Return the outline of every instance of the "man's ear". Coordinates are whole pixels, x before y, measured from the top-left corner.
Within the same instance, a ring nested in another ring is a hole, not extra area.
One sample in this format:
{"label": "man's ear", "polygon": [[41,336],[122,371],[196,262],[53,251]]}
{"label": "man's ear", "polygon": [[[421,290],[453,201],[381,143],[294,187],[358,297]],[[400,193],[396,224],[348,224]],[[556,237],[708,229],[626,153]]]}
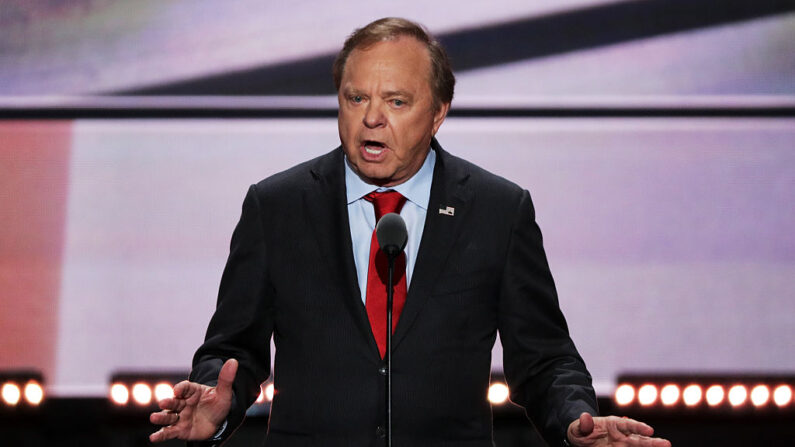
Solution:
{"label": "man's ear", "polygon": [[433,129],[432,135],[435,135],[446,117],[450,107],[450,102],[446,103],[442,103],[434,112]]}

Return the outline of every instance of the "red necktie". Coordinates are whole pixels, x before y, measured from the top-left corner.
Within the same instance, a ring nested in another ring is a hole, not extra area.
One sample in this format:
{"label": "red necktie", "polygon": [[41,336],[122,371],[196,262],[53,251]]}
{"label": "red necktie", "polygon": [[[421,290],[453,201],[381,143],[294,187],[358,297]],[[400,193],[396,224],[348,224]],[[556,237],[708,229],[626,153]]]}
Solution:
{"label": "red necktie", "polygon": [[[373,231],[371,242],[366,297],[366,310],[381,357],[384,357],[386,349],[386,304],[387,299],[386,286],[388,279],[388,260],[386,254],[380,250],[375,231]],[[392,330],[393,334],[405,302],[407,293],[406,278],[406,264],[405,253],[401,252],[395,260],[394,274],[393,279],[394,284],[393,299]],[[366,195],[365,199],[373,203],[377,223],[382,216],[391,212],[399,213],[406,200],[399,192],[390,190],[385,192],[373,192]]]}

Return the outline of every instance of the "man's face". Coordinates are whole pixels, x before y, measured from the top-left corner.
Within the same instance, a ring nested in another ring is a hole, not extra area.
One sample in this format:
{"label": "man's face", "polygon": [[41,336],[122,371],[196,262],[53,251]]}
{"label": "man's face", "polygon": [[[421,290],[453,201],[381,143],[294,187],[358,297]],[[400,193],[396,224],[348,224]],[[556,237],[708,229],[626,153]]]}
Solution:
{"label": "man's face", "polygon": [[366,183],[382,186],[393,186],[403,183],[416,173],[423,164],[432,137],[438,130],[446,115],[450,104],[442,104],[435,110],[430,83],[430,60],[428,52],[422,43],[411,37],[403,36],[393,40],[380,42],[364,50],[355,49],[348,55],[338,93],[339,109],[338,127],[341,143],[353,169]]}

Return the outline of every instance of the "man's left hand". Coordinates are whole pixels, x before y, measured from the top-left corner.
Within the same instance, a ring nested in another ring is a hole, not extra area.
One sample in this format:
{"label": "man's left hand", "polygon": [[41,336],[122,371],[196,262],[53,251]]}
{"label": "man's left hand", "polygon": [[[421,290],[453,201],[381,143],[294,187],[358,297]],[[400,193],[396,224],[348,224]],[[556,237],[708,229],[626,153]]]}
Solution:
{"label": "man's left hand", "polygon": [[627,418],[621,418],[616,416],[594,417],[587,413],[582,413],[578,420],[573,421],[568,427],[567,434],[569,441],[573,446],[584,447],[605,447],[609,446],[620,447],[640,446],[645,447],[671,447],[671,443],[666,439],[652,437],[654,430],[647,424]]}

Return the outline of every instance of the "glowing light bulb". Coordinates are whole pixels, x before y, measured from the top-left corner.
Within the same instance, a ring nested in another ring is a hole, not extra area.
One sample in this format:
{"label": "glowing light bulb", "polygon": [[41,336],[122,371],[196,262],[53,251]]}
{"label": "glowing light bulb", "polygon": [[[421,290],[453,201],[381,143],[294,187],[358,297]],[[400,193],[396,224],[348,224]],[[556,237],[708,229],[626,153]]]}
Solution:
{"label": "glowing light bulb", "polygon": [[24,395],[27,402],[32,405],[36,406],[40,404],[43,400],[44,396],[44,391],[41,385],[34,381],[29,381],[25,386],[24,391]]}
{"label": "glowing light bulb", "polygon": [[774,401],[777,406],[782,407],[789,405],[792,401],[792,397],[793,393],[792,388],[788,385],[778,385],[774,391],[773,396]]}
{"label": "glowing light bulb", "polygon": [[723,387],[719,385],[712,385],[707,389],[706,394],[706,400],[709,406],[715,406],[720,405],[723,401],[725,396],[725,392]]}
{"label": "glowing light bulb", "polygon": [[494,383],[489,387],[488,394],[488,400],[493,404],[497,404],[497,405],[505,403],[508,399],[509,395],[509,390],[506,384],[500,383]]}
{"label": "glowing light bulb", "polygon": [[147,405],[151,402],[153,395],[152,390],[148,384],[142,383],[136,383],[132,388],[132,397],[135,402],[140,405]]}
{"label": "glowing light bulb", "polygon": [[15,383],[8,382],[3,385],[0,393],[4,402],[9,405],[13,406],[17,405],[19,401],[21,396],[21,392],[19,387]]}
{"label": "glowing light bulb", "polygon": [[653,384],[647,384],[640,387],[638,391],[638,400],[640,404],[645,406],[652,405],[656,401],[658,393],[657,389]]}
{"label": "glowing light bulb", "polygon": [[168,383],[162,382],[157,384],[154,388],[154,393],[156,401],[161,401],[161,400],[174,397],[174,393],[172,385]]}
{"label": "glowing light bulb", "polygon": [[631,385],[627,384],[622,384],[616,388],[615,395],[615,400],[618,405],[628,405],[634,400],[635,394],[635,389]]}
{"label": "glowing light bulb", "polygon": [[746,387],[742,385],[735,385],[730,388],[728,395],[728,399],[730,404],[735,407],[743,405],[746,401],[748,396],[748,392]]}
{"label": "glowing light bulb", "polygon": [[125,405],[128,403],[130,395],[128,388],[124,384],[116,383],[111,386],[110,391],[110,398],[112,402],[118,405]]}
{"label": "glowing light bulb", "polygon": [[677,403],[679,399],[680,395],[680,390],[678,386],[674,384],[668,384],[663,387],[660,392],[660,399],[663,405],[667,406],[671,406]]}
{"label": "glowing light bulb", "polygon": [[700,385],[692,384],[687,386],[684,390],[682,394],[683,400],[686,406],[694,406],[700,403],[702,398],[702,389]]}

